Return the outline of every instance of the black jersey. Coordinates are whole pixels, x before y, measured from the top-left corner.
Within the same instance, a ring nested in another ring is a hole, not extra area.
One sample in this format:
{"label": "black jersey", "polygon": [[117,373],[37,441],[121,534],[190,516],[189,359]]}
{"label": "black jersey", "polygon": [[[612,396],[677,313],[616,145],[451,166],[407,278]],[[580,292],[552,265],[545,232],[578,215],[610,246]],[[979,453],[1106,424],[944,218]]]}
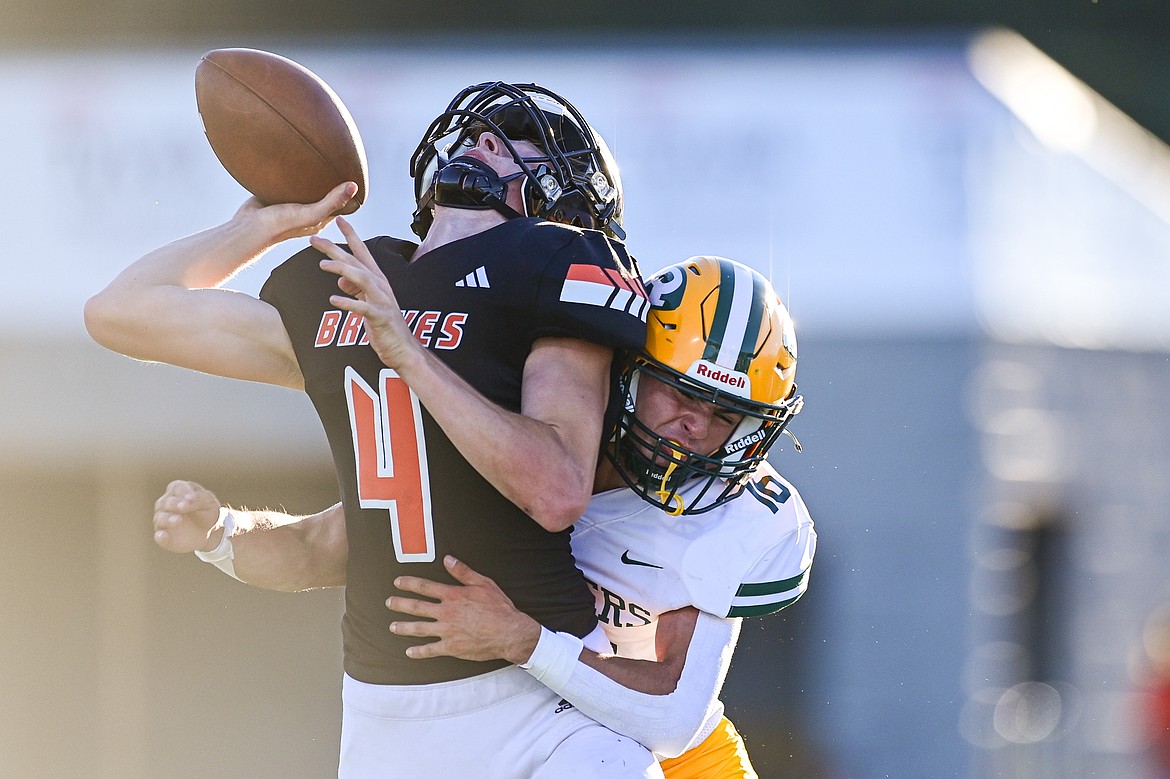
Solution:
{"label": "black jersey", "polygon": [[[361,681],[380,684],[429,683],[476,675],[505,665],[445,658],[409,660],[403,650],[420,640],[392,635],[387,626],[395,616],[384,606],[396,575],[415,575],[452,582],[441,563],[450,553],[496,581],[519,608],[552,629],[583,636],[595,626],[592,596],[570,553],[569,532],[549,533],[492,487],[462,456],[397,375],[382,364],[366,339],[362,318],[331,307],[328,298],[337,292],[337,277],[319,269],[320,253],[308,248],[274,269],[260,296],[279,310],[296,352],[307,391],[321,419],[335,462],[346,517],[349,551],[343,636],[346,673]],[[382,236],[365,242],[390,283],[415,337],[489,400],[510,411],[520,411],[522,370],[534,342],[541,337],[575,337],[619,349],[640,349],[644,343],[646,302],[635,264],[622,245],[599,233],[528,218],[511,220],[489,230],[440,247],[411,263],[416,244]]]}

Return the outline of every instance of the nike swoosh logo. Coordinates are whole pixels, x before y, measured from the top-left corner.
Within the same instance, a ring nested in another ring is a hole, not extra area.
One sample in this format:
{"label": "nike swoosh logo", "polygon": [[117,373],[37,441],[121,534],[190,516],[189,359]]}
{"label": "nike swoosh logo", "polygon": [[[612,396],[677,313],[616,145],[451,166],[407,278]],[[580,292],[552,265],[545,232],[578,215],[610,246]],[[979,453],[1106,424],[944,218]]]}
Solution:
{"label": "nike swoosh logo", "polygon": [[628,550],[622,554],[620,558],[621,562],[628,565],[642,566],[659,569],[663,569],[662,566],[634,559],[629,556]]}

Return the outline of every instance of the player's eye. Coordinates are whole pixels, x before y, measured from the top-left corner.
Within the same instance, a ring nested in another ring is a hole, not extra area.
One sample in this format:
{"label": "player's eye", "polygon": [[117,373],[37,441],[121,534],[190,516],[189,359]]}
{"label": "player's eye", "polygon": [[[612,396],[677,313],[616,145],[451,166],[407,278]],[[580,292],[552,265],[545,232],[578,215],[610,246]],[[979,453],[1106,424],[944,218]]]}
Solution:
{"label": "player's eye", "polygon": [[467,135],[463,142],[464,145],[473,146],[478,143],[480,136],[485,132],[489,130],[488,126],[482,122],[474,121],[467,126]]}

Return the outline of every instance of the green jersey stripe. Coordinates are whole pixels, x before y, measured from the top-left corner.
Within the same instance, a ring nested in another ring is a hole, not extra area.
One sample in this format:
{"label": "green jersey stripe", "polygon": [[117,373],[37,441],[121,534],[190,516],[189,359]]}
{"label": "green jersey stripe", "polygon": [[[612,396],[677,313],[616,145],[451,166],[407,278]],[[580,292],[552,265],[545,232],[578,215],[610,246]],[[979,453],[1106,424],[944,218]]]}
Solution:
{"label": "green jersey stripe", "polygon": [[786,600],[770,603],[747,606],[733,606],[728,613],[727,618],[764,616],[775,613],[787,607],[799,599],[804,592]]}
{"label": "green jersey stripe", "polygon": [[804,586],[811,569],[807,569],[796,576],[781,580],[771,582],[753,583],[747,583],[741,584],[736,593],[736,597],[748,597],[770,595],[786,592],[795,588]]}
{"label": "green jersey stripe", "polygon": [[807,589],[810,568],[799,575],[778,581],[746,584],[742,584],[733,598],[728,616],[760,616],[781,610],[800,598]]}

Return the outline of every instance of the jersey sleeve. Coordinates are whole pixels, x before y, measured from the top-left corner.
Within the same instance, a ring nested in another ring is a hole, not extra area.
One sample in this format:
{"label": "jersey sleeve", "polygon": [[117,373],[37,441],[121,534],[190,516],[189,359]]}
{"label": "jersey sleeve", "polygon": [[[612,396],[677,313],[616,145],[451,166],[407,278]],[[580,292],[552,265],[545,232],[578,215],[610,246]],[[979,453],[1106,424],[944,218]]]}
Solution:
{"label": "jersey sleeve", "polygon": [[731,618],[756,617],[776,613],[797,601],[807,589],[817,540],[814,526],[803,500],[794,488],[771,471],[754,480],[748,490],[723,507],[728,511],[718,532],[689,549],[682,574],[696,606],[706,612]]}
{"label": "jersey sleeve", "polygon": [[617,732],[635,739],[660,756],[675,757],[699,743],[709,734],[711,725],[722,715],[723,705],[718,698],[727,674],[740,631],[740,621],[720,619],[709,614],[699,614],[685,656],[683,668],[674,690],[666,694],[649,694],[626,687],[580,660],[572,664],[569,675],[545,674],[543,669],[525,668],[535,677],[590,717]]}
{"label": "jersey sleeve", "polygon": [[280,310],[283,305],[288,303],[290,297],[299,286],[298,280],[304,273],[305,266],[322,255],[311,247],[306,247],[290,257],[275,267],[260,289],[259,298]]}
{"label": "jersey sleeve", "polygon": [[[260,289],[259,298],[279,308],[284,304],[298,303],[297,295],[319,294],[313,283],[319,276],[328,279],[335,285],[337,277],[320,269],[319,263],[323,256],[319,251],[311,246],[306,246],[275,267]],[[379,263],[388,261],[387,256],[398,262],[405,262],[405,257],[410,257],[417,248],[416,244],[384,236],[378,236],[363,241]],[[327,295],[335,293],[334,286],[326,286]],[[343,248],[349,250],[344,244],[337,244]]]}
{"label": "jersey sleeve", "polygon": [[730,617],[751,617],[764,616],[775,613],[796,602],[807,590],[816,538],[814,529],[809,525],[806,531],[795,531],[785,539],[786,543],[775,547],[743,576],[743,580],[737,587],[726,615]]}
{"label": "jersey sleeve", "polygon": [[536,324],[534,337],[565,337],[578,338],[618,349],[641,351],[645,343],[646,319],[649,303],[636,263],[626,252],[624,245],[596,231],[581,230],[558,250],[544,266],[536,292],[535,308]]}

